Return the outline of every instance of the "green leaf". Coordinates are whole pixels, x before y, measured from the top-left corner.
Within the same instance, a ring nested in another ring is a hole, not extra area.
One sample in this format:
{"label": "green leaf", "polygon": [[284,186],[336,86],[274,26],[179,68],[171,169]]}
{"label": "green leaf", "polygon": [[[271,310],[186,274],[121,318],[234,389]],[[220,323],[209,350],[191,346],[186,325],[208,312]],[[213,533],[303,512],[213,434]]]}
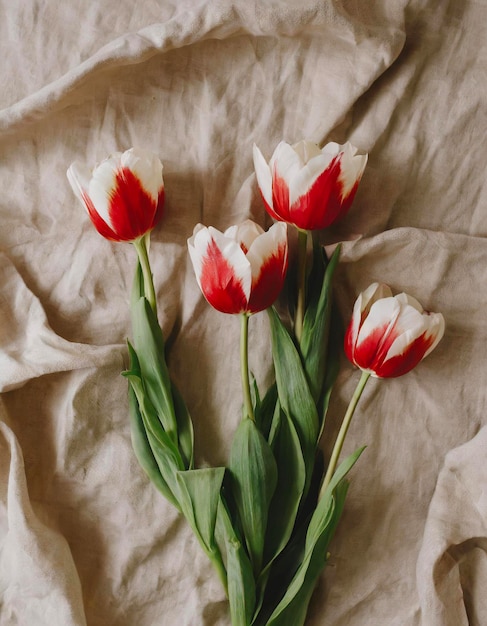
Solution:
{"label": "green leaf", "polygon": [[309,525],[306,542],[307,550],[322,532],[321,520],[325,518],[329,503],[337,486],[341,483],[365,449],[365,446],[359,448],[345,459],[338,467],[333,475],[329,484],[322,495],[315,510]]}
{"label": "green leaf", "polygon": [[178,448],[171,438],[167,434],[162,427],[158,419],[154,408],[145,392],[143,381],[136,375],[132,372],[124,372],[124,376],[128,379],[131,386],[136,396],[139,408],[148,438],[150,443],[152,436],[165,451],[165,455],[170,455],[172,461],[176,470],[180,470],[184,469],[184,464]]}
{"label": "green leaf", "polygon": [[177,479],[180,489],[180,501],[182,510],[190,525],[206,550],[212,552],[216,549],[215,534],[215,526],[221,488],[225,471],[223,467],[209,468],[181,471],[177,472]]}
{"label": "green leaf", "polygon": [[232,626],[247,626],[251,625],[255,604],[255,583],[251,563],[243,546],[233,526],[224,502],[221,499],[218,514],[218,519],[222,528],[226,551],[227,586]]}
{"label": "green leaf", "polygon": [[135,345],[140,364],[141,376],[144,382],[144,388],[151,402],[154,407],[166,433],[176,444],[178,440],[177,424],[172,393],[172,388],[164,352],[164,341],[161,329],[148,301],[144,298],[140,298],[132,307],[132,322]]}
{"label": "green leaf", "polygon": [[306,538],[304,558],[285,593],[267,622],[265,626],[303,626],[309,602],[317,579],[326,563],[328,547],[343,510],[348,484],[344,479],[362,452],[364,448],[360,448],[347,458],[338,468],[317,506],[309,525]]}
{"label": "green leaf", "polygon": [[[192,421],[188,410],[180,393],[175,385],[170,380],[170,386],[171,394],[177,426],[179,448],[186,469],[192,469],[194,461],[194,435]],[[134,277],[131,296],[131,308],[134,312],[140,305],[140,299],[144,297],[144,282],[142,270],[140,263],[138,261]],[[160,341],[162,337],[162,331],[160,331],[159,343],[159,350],[162,355],[165,363],[164,348],[164,340]],[[163,380],[167,383],[167,378],[163,373]],[[159,335],[159,331],[156,330],[156,335]],[[159,327],[157,320],[155,320],[158,327]]]}
{"label": "green leaf", "polygon": [[141,419],[143,428],[154,459],[164,480],[172,494],[168,499],[179,509],[178,498],[179,489],[176,482],[176,472],[185,468],[178,448],[165,432],[145,391],[143,382],[140,377],[139,361],[138,356],[132,346],[128,342],[131,369],[123,374],[129,381],[131,390],[135,397],[137,405],[137,414]]}
{"label": "green leaf", "polygon": [[141,298],[143,298],[145,293],[143,275],[141,265],[138,260],[134,276],[131,293],[131,298],[130,305],[132,310]]}
{"label": "green leaf", "polygon": [[279,429],[272,443],[272,447],[278,470],[278,480],[270,508],[266,539],[266,563],[276,557],[287,543],[293,530],[296,517],[305,485],[306,479],[306,470],[298,434],[292,421],[284,412],[280,411]]}
{"label": "green leaf", "polygon": [[[340,244],[335,250],[324,272],[322,285],[320,290],[317,289],[311,292],[310,300],[305,314],[300,347],[304,365],[313,399],[317,404],[321,395],[327,367],[328,343],[332,302],[331,282],[340,256]],[[317,248],[314,255],[314,267],[318,265],[324,266],[324,262],[322,248]],[[315,297],[319,292],[319,298]]]}
{"label": "green leaf", "polygon": [[[320,541],[314,546],[315,550],[306,555],[302,563],[294,577],[284,596],[266,623],[266,626],[302,626],[305,620],[308,606],[316,581],[326,562],[326,558],[329,539],[325,533]],[[329,525],[333,518],[335,501],[332,498],[326,521]]]}
{"label": "green leaf", "polygon": [[133,388],[129,385],[129,410],[132,446],[136,457],[140,465],[154,485],[171,504],[180,510],[179,505],[167,483],[164,479],[158,465],[155,460],[154,455],[150,446],[139,409],[137,400]]}
{"label": "green leaf", "polygon": [[253,566],[256,577],[261,570],[269,506],[275,489],[277,478],[277,467],[270,446],[258,429],[254,422],[249,419],[243,419],[235,434],[231,450],[229,466],[231,476],[232,494],[236,504],[243,531]]}
{"label": "green leaf", "polygon": [[194,459],[194,432],[191,417],[182,397],[175,385],[171,382],[171,390],[177,423],[179,449],[183,460],[185,469],[193,469]]}
{"label": "green leaf", "polygon": [[254,409],[256,424],[263,435],[269,441],[269,435],[278,397],[276,384],[274,383],[268,389],[264,397]]}
{"label": "green leaf", "polygon": [[287,416],[291,419],[299,436],[306,468],[306,483],[304,491],[306,494],[311,478],[315,456],[315,452],[320,426],[316,406],[310,391],[299,353],[289,333],[283,325],[276,312],[270,307],[269,312],[271,325],[273,357],[279,399],[282,407]]}

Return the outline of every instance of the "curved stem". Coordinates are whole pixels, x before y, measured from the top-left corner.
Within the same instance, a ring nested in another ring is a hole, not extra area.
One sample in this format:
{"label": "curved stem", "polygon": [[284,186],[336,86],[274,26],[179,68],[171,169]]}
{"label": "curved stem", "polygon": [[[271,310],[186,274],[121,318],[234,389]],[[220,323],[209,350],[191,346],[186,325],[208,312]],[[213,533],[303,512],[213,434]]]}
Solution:
{"label": "curved stem", "polygon": [[366,383],[370,376],[370,373],[363,371],[361,377],[350,402],[345,415],[334,446],[321,491],[322,494],[329,484],[337,466],[338,459],[340,455],[346,435],[348,431],[355,409],[364,389]]}
{"label": "curved stem", "polygon": [[248,363],[248,325],[249,315],[246,313],[241,313],[241,320],[240,351],[241,377],[245,411],[248,417],[253,421],[255,421],[251,397]]}
{"label": "curved stem", "polygon": [[133,243],[138,255],[139,261],[141,265],[144,281],[144,294],[150,305],[155,315],[157,315],[156,297],[152,274],[148,255],[149,233],[146,234],[133,242]]}
{"label": "curved stem", "polygon": [[307,247],[308,231],[298,230],[298,293],[294,329],[296,338],[299,344],[301,340],[305,310],[306,290],[306,263]]}

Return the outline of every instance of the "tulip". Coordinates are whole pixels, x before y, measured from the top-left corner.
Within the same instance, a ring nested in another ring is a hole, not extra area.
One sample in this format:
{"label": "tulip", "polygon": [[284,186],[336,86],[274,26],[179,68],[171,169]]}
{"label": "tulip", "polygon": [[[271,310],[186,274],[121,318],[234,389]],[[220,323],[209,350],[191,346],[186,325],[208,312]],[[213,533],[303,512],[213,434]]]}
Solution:
{"label": "tulip", "polygon": [[133,148],[122,153],[117,152],[102,162],[91,171],[87,165],[75,162],[68,168],[67,175],[74,192],[84,205],[95,227],[101,235],[110,240],[131,242],[139,239],[154,228],[161,216],[164,202],[163,167],[157,156],[144,150]]}
{"label": "tulip", "polygon": [[345,336],[345,351],[349,359],[359,368],[375,377],[384,378],[401,376],[412,369],[434,349],[443,336],[445,327],[443,315],[425,311],[417,300],[404,293],[394,296],[387,285],[374,283],[359,296],[354,306],[353,315]]}
{"label": "tulip", "polygon": [[188,248],[200,289],[207,300],[218,311],[234,314],[241,313],[252,314],[263,310],[272,305],[281,291],[284,282],[288,261],[287,229],[284,223],[276,223],[266,232],[258,225],[250,220],[245,220],[242,224],[230,227],[223,233],[212,227],[208,228],[199,223],[195,228],[193,235],[188,241]]}
{"label": "tulip", "polygon": [[284,142],[279,143],[268,164],[258,148],[254,143],[253,154],[256,177],[267,211],[274,219],[292,224],[302,230],[313,230],[322,229],[329,226],[346,213],[351,205],[367,161],[367,155],[357,155],[357,149],[349,143],[342,145],[330,142],[321,149],[315,144],[307,141],[302,141],[292,146]]}

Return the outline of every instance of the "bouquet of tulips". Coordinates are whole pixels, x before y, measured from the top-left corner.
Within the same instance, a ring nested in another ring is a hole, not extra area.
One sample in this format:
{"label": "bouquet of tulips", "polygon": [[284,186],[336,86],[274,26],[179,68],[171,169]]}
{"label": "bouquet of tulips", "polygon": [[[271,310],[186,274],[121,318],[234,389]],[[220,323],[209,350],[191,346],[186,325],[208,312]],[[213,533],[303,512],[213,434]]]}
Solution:
{"label": "bouquet of tulips", "polygon": [[[112,156],[92,170],[76,162],[68,169],[68,179],[100,234],[110,240],[132,242],[138,255],[131,301],[133,340],[128,345],[130,364],[125,374],[129,383],[129,408],[132,442],[137,459],[154,485],[185,517],[219,575],[226,592],[233,626],[299,626],[304,624],[313,588],[329,557],[329,546],[343,510],[348,487],[347,475],[363,451],[362,447],[339,463],[341,450],[354,410],[369,377],[384,378],[404,375],[435,347],[444,333],[443,315],[425,312],[415,299],[403,293],[395,296],[387,286],[375,283],[358,296],[344,342],[346,355],[362,372],[329,459],[324,459],[319,445],[338,364],[337,340],[340,334],[332,307],[332,279],[341,251],[339,245],[329,260],[313,233],[329,226],[349,209],[368,159],[349,144],[328,143],[323,149],[305,140],[293,146],[281,141],[268,163],[254,145],[255,173],[266,210],[276,221],[267,232],[250,220],[222,231],[198,224],[187,244],[199,287],[207,301],[221,313],[239,315],[241,322],[240,354],[243,402],[242,418],[234,435],[227,467],[195,468],[192,420],[179,390],[173,385],[166,358],[164,337],[158,322],[156,297],[148,255],[150,233],[161,217],[164,202],[163,167],[157,156],[135,148]],[[275,383],[263,391],[248,369],[248,327],[250,318],[266,309],[269,315]],[[298,251],[295,291],[282,318],[272,306],[283,289],[288,267],[288,225],[297,228]]]}

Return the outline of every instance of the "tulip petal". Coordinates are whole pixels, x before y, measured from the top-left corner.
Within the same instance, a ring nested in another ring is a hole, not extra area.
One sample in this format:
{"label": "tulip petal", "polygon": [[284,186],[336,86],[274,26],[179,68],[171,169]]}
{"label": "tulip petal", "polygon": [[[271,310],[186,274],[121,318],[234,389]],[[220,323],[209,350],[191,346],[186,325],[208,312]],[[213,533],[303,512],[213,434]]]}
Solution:
{"label": "tulip petal", "polygon": [[287,181],[290,181],[300,170],[304,164],[299,155],[292,146],[285,142],[280,142],[274,152],[269,163],[270,171]]}
{"label": "tulip petal", "polygon": [[441,339],[443,335],[445,326],[442,314],[426,314],[432,318],[427,328],[420,335],[413,339],[414,331],[410,331],[397,339],[392,346],[385,361],[376,369],[375,376],[380,378],[391,377],[397,377],[407,373],[411,370],[434,349]]}
{"label": "tulip petal", "polygon": [[253,160],[256,177],[260,192],[267,207],[271,210],[273,209],[272,196],[272,177],[270,168],[259,149],[254,142],[253,149]]}
{"label": "tulip petal", "polygon": [[[416,309],[409,307],[409,311],[402,311],[396,325],[396,330],[400,333],[390,348],[383,362],[405,354],[409,345],[421,338],[425,347],[425,351],[421,358],[427,355],[437,344],[443,336],[445,326],[443,315],[434,313],[427,313],[419,314]],[[414,315],[410,313],[414,310]]]}
{"label": "tulip petal", "polygon": [[445,329],[445,321],[443,315],[440,313],[428,313],[430,323],[428,331],[428,335],[433,336],[433,341],[430,346],[426,351],[423,357],[424,358],[430,354],[435,348],[444,335]]}
{"label": "tulip petal", "polygon": [[302,140],[292,146],[293,149],[299,156],[303,165],[307,164],[313,158],[322,154],[322,152],[317,144],[304,140]]}
{"label": "tulip petal", "polygon": [[401,309],[400,304],[393,298],[385,298],[376,301],[372,306],[360,329],[354,352],[354,363],[363,369],[374,370],[377,363],[380,359],[382,353],[386,353],[397,335],[393,333],[395,325]]}
{"label": "tulip petal", "polygon": [[163,167],[162,163],[155,154],[138,148],[133,148],[123,153],[120,158],[121,170],[128,169],[139,179],[141,186],[152,199],[157,203],[161,192],[163,188]]}
{"label": "tulip petal", "polygon": [[[313,157],[289,180],[289,201],[292,206],[303,196],[309,193],[316,181],[332,164],[336,156],[331,159],[329,155],[320,153],[317,156]],[[338,177],[339,170],[337,170],[336,177]]]}
{"label": "tulip petal", "polygon": [[361,315],[362,314],[368,315],[371,307],[376,301],[393,296],[392,291],[389,286],[383,283],[376,283],[371,284],[366,290],[359,295]]}
{"label": "tulip petal", "polygon": [[341,188],[341,202],[346,201],[352,194],[355,195],[356,190],[362,176],[368,160],[368,155],[356,155],[357,149],[348,142],[340,147],[342,152],[340,180]]}
{"label": "tulip petal", "polygon": [[84,164],[76,161],[67,169],[67,177],[73,191],[78,199],[83,203],[85,202],[84,197],[88,189],[91,176],[91,170]]}
{"label": "tulip petal", "polygon": [[269,307],[277,298],[283,286],[288,264],[287,225],[282,222],[278,222],[254,241],[246,255],[250,263],[252,275],[252,288],[248,308],[249,312],[256,313]]}
{"label": "tulip petal", "polygon": [[110,240],[118,240],[117,234],[113,230],[100,215],[96,209],[88,191],[91,178],[91,172],[87,166],[78,162],[74,162],[68,169],[67,174],[68,179],[75,194],[84,205],[94,226],[102,236]]}
{"label": "tulip petal", "polygon": [[188,242],[189,253],[194,267],[198,283],[207,301],[216,309],[225,313],[240,313],[246,310],[251,288],[251,274],[250,265],[244,253],[237,242],[230,239],[214,228],[196,227],[193,236]]}
{"label": "tulip petal", "polygon": [[224,233],[224,236],[237,242],[245,254],[246,254],[249,249],[255,240],[265,232],[261,226],[249,219],[243,222],[243,223],[229,227]]}
{"label": "tulip petal", "polygon": [[423,314],[424,310],[422,306],[417,299],[403,292],[395,296],[394,296],[397,301],[404,305],[408,305],[412,307],[420,313]]}
{"label": "tulip petal", "polygon": [[284,142],[280,142],[273,154],[270,163],[270,167],[272,174],[272,204],[273,210],[268,212],[272,215],[276,215],[277,219],[290,222],[290,196],[289,183],[299,172],[302,166],[301,160],[299,156],[290,145]]}
{"label": "tulip petal", "polygon": [[88,194],[100,217],[111,227],[110,210],[110,199],[116,184],[116,172],[119,166],[119,162],[121,153],[116,153],[102,162],[93,170],[88,188]]}
{"label": "tulip petal", "polygon": [[[339,199],[341,192],[341,186],[339,182],[340,168],[340,157],[336,156],[325,170],[315,178],[310,187],[292,203],[289,212],[289,221],[300,228],[310,230],[322,229],[330,225],[343,213],[347,210],[349,206],[343,207]],[[293,197],[302,192],[306,186],[310,183],[308,171],[296,178],[296,187],[293,193]]]}

